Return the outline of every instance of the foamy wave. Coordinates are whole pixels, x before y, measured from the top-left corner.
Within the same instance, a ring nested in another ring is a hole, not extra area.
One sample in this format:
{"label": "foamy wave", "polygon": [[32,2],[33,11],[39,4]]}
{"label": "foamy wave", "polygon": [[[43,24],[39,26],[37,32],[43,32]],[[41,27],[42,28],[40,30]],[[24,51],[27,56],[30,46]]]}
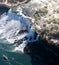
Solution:
{"label": "foamy wave", "polygon": [[23,43],[19,45],[20,46],[13,48],[15,49],[11,51],[13,52],[22,52],[23,54],[24,50],[24,49],[27,44],[26,40],[25,42],[24,40]]}
{"label": "foamy wave", "polygon": [[[4,39],[5,37],[10,43],[10,40],[13,44],[14,42],[12,41],[17,40],[17,34],[16,36],[17,31],[20,31],[24,28],[26,28],[27,24],[23,24],[23,22],[21,18],[23,17],[21,16],[22,17],[18,16],[10,11],[9,10],[8,15],[3,15],[5,16],[1,17],[0,22],[0,33]],[[24,17],[24,22],[26,19]],[[25,35],[26,34],[22,35],[25,36]],[[21,20],[21,21],[20,22],[20,20]],[[27,22],[28,21],[26,21],[26,22]],[[19,39],[20,39],[20,38],[19,37]]]}
{"label": "foamy wave", "polygon": [[[26,17],[23,13],[21,14],[20,12],[20,15],[18,15],[12,12],[11,8],[10,10],[9,10],[7,15],[5,14],[1,15],[0,22],[0,37],[1,35],[0,39],[4,39],[10,43],[7,44],[11,44],[13,47],[13,51],[12,52],[20,51],[23,52],[23,50],[26,45],[29,41],[33,41],[34,39],[35,32],[32,30],[30,23],[30,19],[28,17],[27,19],[27,15]],[[16,42],[15,43],[15,41],[16,41]]]}
{"label": "foamy wave", "polygon": [[[33,17],[34,14],[38,8],[39,7],[40,7],[44,6],[48,4],[48,1],[44,0],[39,0],[41,1],[37,0],[31,0],[29,3],[25,4],[23,4],[19,6],[15,9],[10,9],[7,14],[5,12],[4,14],[0,16],[0,39],[4,39],[9,42],[7,44],[11,45],[10,49],[11,48],[13,47],[12,52],[20,51],[23,52],[24,51],[24,47],[28,44],[26,43],[31,43],[37,41],[38,39],[38,37],[34,30],[32,26],[35,20]],[[42,29],[40,27],[36,26],[37,28]]]}

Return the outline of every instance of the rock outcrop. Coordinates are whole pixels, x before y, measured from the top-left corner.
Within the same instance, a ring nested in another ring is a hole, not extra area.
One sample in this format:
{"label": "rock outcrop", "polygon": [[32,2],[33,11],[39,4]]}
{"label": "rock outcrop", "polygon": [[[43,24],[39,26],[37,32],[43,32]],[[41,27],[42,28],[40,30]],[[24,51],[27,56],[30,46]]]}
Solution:
{"label": "rock outcrop", "polygon": [[[46,0],[48,1],[44,0],[34,0],[36,1],[32,0],[26,4],[23,4],[19,6],[22,8],[22,11],[25,16],[31,17],[32,21],[31,22],[33,29],[35,29],[37,33],[48,40],[49,40],[55,43],[54,41],[55,39],[57,43],[59,43],[57,39],[56,40],[57,36],[58,32],[59,34],[59,1],[51,0]],[[55,34],[55,38],[54,36]],[[19,13],[19,10],[18,11]],[[34,20],[34,21],[33,22],[33,20]],[[58,37],[58,39],[59,39],[59,38]]]}
{"label": "rock outcrop", "polygon": [[[16,11],[16,13],[19,13],[17,14],[23,13],[25,17],[31,19],[31,23],[30,21],[32,28],[33,29],[36,31],[37,35],[39,35],[39,37],[38,41],[33,42],[28,44],[25,48],[25,50],[24,48],[25,53],[29,54],[31,57],[31,59],[32,65],[59,65],[59,1],[58,0],[54,1],[56,0],[32,0],[26,4],[23,4],[18,7]],[[21,9],[21,13],[20,11]]]}
{"label": "rock outcrop", "polygon": [[46,39],[41,39],[39,36],[39,40],[37,42],[31,43],[26,46],[24,50],[26,54],[27,53],[29,56],[30,54],[31,60],[32,65],[59,65],[59,45],[55,46],[53,43],[48,43]]}
{"label": "rock outcrop", "polygon": [[8,12],[9,9],[10,8],[5,5],[0,5],[0,15],[1,15],[6,12]]}
{"label": "rock outcrop", "polygon": [[[23,13],[25,17],[29,18],[30,20],[31,18],[31,23],[30,21],[32,28],[33,29],[36,31],[37,35],[39,35],[39,37],[38,41],[32,42],[33,43],[28,42],[30,43],[25,47],[24,51],[26,51],[24,52],[28,54],[32,57],[31,58],[32,65],[59,65],[59,0],[31,0],[30,2],[26,1],[29,2],[27,4],[23,4],[18,7],[17,11],[15,11],[16,7],[13,12],[16,13],[20,14],[21,13]],[[20,11],[21,9],[21,12]]]}
{"label": "rock outcrop", "polygon": [[0,0],[0,5],[5,5],[9,7],[15,7],[23,3],[26,3],[31,0]]}
{"label": "rock outcrop", "polygon": [[59,1],[57,0],[58,1],[52,0],[46,0],[48,1],[44,0],[36,0],[34,3],[34,0],[31,0],[33,1],[29,3],[32,3],[28,5],[29,7],[29,8],[25,8],[24,6],[24,8],[27,12],[28,10],[29,9],[29,12],[26,13],[28,13],[27,16],[29,16],[33,18],[34,18],[35,21],[31,23],[33,23],[32,26],[33,24],[33,29],[35,29],[37,33],[39,36],[39,37],[38,41],[31,43],[26,46],[24,50],[25,52],[26,53],[30,55],[31,57],[31,59],[32,65],[59,65]]}

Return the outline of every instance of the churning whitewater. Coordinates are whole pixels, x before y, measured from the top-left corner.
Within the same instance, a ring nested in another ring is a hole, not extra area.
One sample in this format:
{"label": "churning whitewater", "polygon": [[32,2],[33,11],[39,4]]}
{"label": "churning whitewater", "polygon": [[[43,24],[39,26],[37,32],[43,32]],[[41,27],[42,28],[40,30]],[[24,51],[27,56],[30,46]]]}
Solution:
{"label": "churning whitewater", "polygon": [[[38,36],[36,36],[36,34],[35,29],[32,28],[34,28],[32,24],[34,23],[35,19],[33,18],[32,17],[34,13],[35,13],[39,6],[42,7],[42,4],[44,7],[46,3],[47,4],[49,2],[44,0],[39,0],[41,1],[37,0],[31,0],[29,3],[25,4],[23,3],[22,5],[15,7],[17,8],[9,9],[10,10],[6,13],[3,13],[0,17],[0,42],[2,41],[2,43],[0,43],[0,45],[1,45],[0,49],[3,49],[9,51],[9,50],[13,52],[18,51],[24,52],[23,51],[24,47],[28,44],[29,41],[30,43],[38,40]],[[40,26],[36,25],[37,28],[41,29]],[[5,47],[6,45],[5,49],[3,48],[5,44]],[[47,2],[43,4],[44,1]]]}
{"label": "churning whitewater", "polygon": [[[24,14],[23,15],[21,15],[22,14],[20,9],[20,14],[18,15],[12,12],[11,8],[7,13],[4,13],[0,16],[0,43],[2,39],[2,44],[1,45],[3,44],[3,45],[7,46],[6,48],[8,47],[9,49],[5,49],[6,51],[9,51],[9,50],[13,52],[15,52],[15,51],[20,51],[23,52],[23,50],[26,45],[28,42],[34,41],[34,37],[35,37],[35,31],[34,30],[32,30],[31,26],[30,26],[30,19],[25,17],[24,17]],[[3,46],[1,48],[3,48]],[[6,42],[6,44],[5,43]],[[8,45],[8,46],[7,45]]]}

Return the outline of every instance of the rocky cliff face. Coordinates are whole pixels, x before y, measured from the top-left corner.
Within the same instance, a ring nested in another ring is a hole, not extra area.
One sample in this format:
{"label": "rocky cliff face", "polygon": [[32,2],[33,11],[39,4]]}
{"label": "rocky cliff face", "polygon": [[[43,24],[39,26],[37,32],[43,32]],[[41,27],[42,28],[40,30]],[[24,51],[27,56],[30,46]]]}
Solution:
{"label": "rocky cliff face", "polygon": [[59,65],[59,1],[57,0],[58,1],[52,0],[34,0],[36,1],[33,0],[31,1],[27,4],[20,6],[23,7],[23,13],[27,16],[32,17],[30,18],[34,19],[34,23],[33,20],[31,21],[33,29],[35,29],[35,30],[39,36],[39,37],[38,41],[31,43],[33,44],[28,44],[25,48],[25,50],[24,48],[25,53],[29,54],[31,57],[31,59],[32,65]]}
{"label": "rocky cliff face", "polygon": [[43,39],[43,41],[39,36],[39,41],[35,42],[31,44],[28,44],[25,48],[25,53],[26,53],[31,56],[31,61],[32,65],[59,65],[59,45],[56,46],[52,43],[49,44],[47,41],[48,40]]}
{"label": "rocky cliff face", "polygon": [[[26,4],[24,4],[20,5],[20,9],[21,8],[24,15],[28,17],[30,17],[30,19],[32,19],[31,23],[34,30],[35,28],[36,32],[44,38],[46,38],[46,39],[55,43],[57,43],[55,42],[59,43],[57,39],[58,38],[59,40],[59,37],[56,36],[59,36],[58,32],[59,34],[59,1],[57,0],[58,1],[52,0],[46,0],[48,1],[44,0],[32,0],[30,1]],[[19,10],[18,11],[19,13]],[[54,42],[54,40],[55,40],[55,41]]]}
{"label": "rocky cliff face", "polygon": [[[0,2],[7,2],[7,3],[11,3],[12,4],[12,3],[22,2],[26,0],[0,0]],[[27,0],[26,1],[27,1]]]}
{"label": "rocky cliff face", "polygon": [[18,14],[18,16],[21,12],[21,16],[23,12],[24,16],[24,17],[29,18],[31,22],[30,21],[32,28],[33,29],[36,31],[37,35],[39,35],[39,37],[38,41],[33,42],[28,44],[25,48],[25,50],[24,48],[25,53],[29,54],[31,57],[31,59],[32,65],[59,65],[59,0],[32,0],[30,1],[26,4],[22,4],[19,6],[15,8],[13,8],[13,12]]}
{"label": "rocky cliff face", "polygon": [[30,1],[31,0],[0,0],[0,5],[3,4],[1,5],[5,5],[9,7],[15,7],[23,3],[26,3]]}

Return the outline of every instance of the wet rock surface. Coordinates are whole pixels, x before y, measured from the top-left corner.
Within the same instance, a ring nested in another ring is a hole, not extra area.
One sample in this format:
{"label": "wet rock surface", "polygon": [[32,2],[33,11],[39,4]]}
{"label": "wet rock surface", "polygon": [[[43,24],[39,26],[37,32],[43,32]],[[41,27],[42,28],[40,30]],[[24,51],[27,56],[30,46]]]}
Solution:
{"label": "wet rock surface", "polygon": [[4,12],[8,12],[9,9],[10,8],[5,5],[0,5],[0,14],[1,16]]}
{"label": "wet rock surface", "polygon": [[52,43],[48,43],[44,38],[43,41],[40,37],[39,40],[37,42],[31,43],[26,46],[24,50],[26,54],[27,53],[29,56],[30,54],[31,60],[32,65],[59,65],[59,45],[57,45],[57,46]]}

